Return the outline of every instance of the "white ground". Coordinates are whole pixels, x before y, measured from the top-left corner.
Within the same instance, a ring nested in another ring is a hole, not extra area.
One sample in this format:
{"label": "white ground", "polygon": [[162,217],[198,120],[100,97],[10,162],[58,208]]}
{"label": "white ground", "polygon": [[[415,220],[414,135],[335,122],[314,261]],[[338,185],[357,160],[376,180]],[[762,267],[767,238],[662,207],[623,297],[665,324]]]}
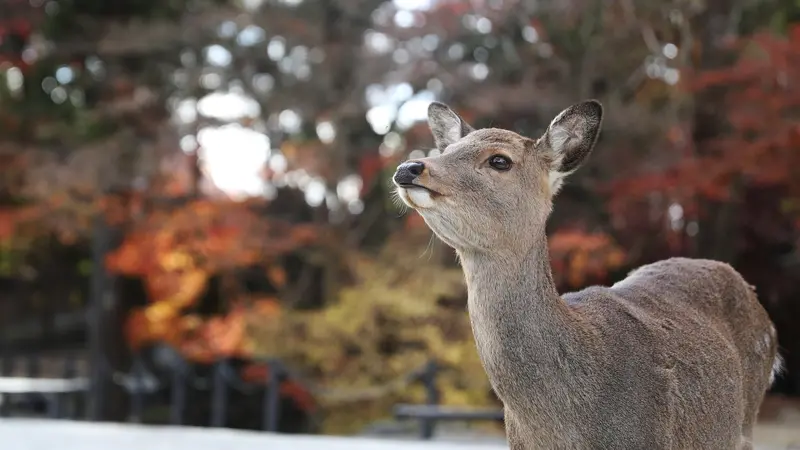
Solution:
{"label": "white ground", "polygon": [[320,436],[292,436],[234,430],[182,427],[160,427],[65,421],[53,421],[34,419],[0,419],[0,448],[11,450],[144,450],[251,450],[255,449],[282,450],[495,450],[508,448],[504,445],[486,443],[470,444],[461,442],[453,443],[409,441],[363,438],[351,438]]}
{"label": "white ground", "polygon": [[[324,436],[293,436],[223,429],[180,427],[160,427],[119,424],[43,420],[39,419],[0,419],[0,448],[11,450],[110,450],[250,450],[257,449],[280,450],[494,450],[508,449],[506,445],[493,441],[480,442],[476,439],[462,440],[455,442],[433,442],[364,438],[351,438]],[[794,445],[800,444],[800,430],[793,426],[763,425],[756,429],[757,450],[775,450],[798,449]]]}

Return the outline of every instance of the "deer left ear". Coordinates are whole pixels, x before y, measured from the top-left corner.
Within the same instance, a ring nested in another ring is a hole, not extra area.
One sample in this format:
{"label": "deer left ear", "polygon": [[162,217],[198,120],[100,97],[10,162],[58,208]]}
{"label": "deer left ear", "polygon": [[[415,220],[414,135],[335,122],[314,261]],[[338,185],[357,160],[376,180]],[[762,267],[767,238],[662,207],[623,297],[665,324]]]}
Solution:
{"label": "deer left ear", "polygon": [[555,117],[540,141],[546,144],[547,149],[551,152],[550,182],[552,193],[557,192],[566,176],[578,169],[591,153],[599,136],[603,118],[603,108],[600,102],[593,100],[589,100],[570,106]]}
{"label": "deer left ear", "polygon": [[447,146],[459,140],[474,130],[474,128],[468,124],[456,113],[445,104],[438,102],[433,102],[429,105],[428,112],[428,118],[429,126],[434,137],[435,143],[438,149],[443,152]]}

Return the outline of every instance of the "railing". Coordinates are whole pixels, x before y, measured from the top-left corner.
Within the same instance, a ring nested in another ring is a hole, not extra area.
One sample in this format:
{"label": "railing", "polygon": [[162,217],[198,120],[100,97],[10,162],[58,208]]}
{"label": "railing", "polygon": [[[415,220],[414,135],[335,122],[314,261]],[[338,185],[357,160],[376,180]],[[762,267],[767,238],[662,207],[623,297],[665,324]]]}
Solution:
{"label": "railing", "polygon": [[[284,404],[280,388],[283,381],[290,380],[302,386],[312,398],[330,403],[345,403],[380,397],[388,393],[399,392],[414,383],[422,383],[426,393],[425,403],[421,405],[398,404],[392,412],[396,420],[419,420],[419,437],[426,440],[433,438],[438,423],[446,421],[502,421],[502,410],[468,410],[441,406],[436,377],[441,370],[433,360],[390,383],[371,388],[345,391],[325,389],[309,382],[276,359],[257,361],[265,367],[263,381],[255,382],[242,379],[229,360],[219,360],[207,368],[205,375],[199,375],[193,365],[171,352],[170,364],[155,369],[147,366],[143,357],[135,356],[128,372],[115,371],[106,364],[94,373],[122,389],[129,398],[126,420],[133,423],[142,423],[148,401],[158,394],[168,394],[168,424],[183,425],[190,392],[202,391],[211,398],[206,425],[213,427],[227,427],[231,392],[235,391],[251,399],[260,395],[260,430],[279,433]],[[51,418],[92,419],[89,408],[79,408],[78,404],[87,405],[104,400],[96,397],[99,391],[92,388],[92,383],[104,381],[77,375],[75,359],[64,358],[60,378],[37,378],[38,364],[31,355],[27,360],[25,376],[8,376],[10,365],[8,359],[0,359],[0,417],[18,415],[20,410],[30,410],[32,404],[44,405],[44,415]]]}
{"label": "railing", "polygon": [[[261,430],[277,432],[281,411],[280,383],[288,376],[282,364],[278,360],[261,361],[267,368],[263,383],[248,382],[240,378],[228,360],[220,360],[212,365],[210,377],[198,376],[188,362],[181,360],[172,367],[168,377],[159,376],[145,365],[143,358],[135,357],[129,372],[122,372],[111,369],[107,364],[97,373],[122,389],[130,398],[127,422],[141,422],[148,398],[159,392],[169,390],[169,424],[182,425],[187,403],[187,394],[192,390],[209,392],[211,399],[209,425],[213,427],[224,427],[228,409],[229,389],[236,389],[249,395],[263,389]],[[4,358],[0,367],[0,417],[7,417],[22,409],[30,409],[34,403],[45,403],[46,416],[53,418],[90,419],[88,409],[82,413],[75,408],[76,400],[84,400],[86,404],[101,402],[103,398],[96,398],[96,390],[91,389],[93,383],[102,382],[88,377],[76,376],[75,363],[72,358],[65,358],[63,368],[63,378],[36,378],[37,366],[34,356],[27,358],[27,376],[6,376],[11,370],[8,358]]]}
{"label": "railing", "polygon": [[395,406],[393,413],[395,418],[400,419],[415,419],[420,421],[420,438],[424,440],[428,440],[432,439],[435,433],[435,427],[438,422],[447,421],[461,421],[465,422],[480,421],[499,421],[503,420],[503,413],[502,409],[465,409],[449,407],[437,405],[417,405],[402,404]]}

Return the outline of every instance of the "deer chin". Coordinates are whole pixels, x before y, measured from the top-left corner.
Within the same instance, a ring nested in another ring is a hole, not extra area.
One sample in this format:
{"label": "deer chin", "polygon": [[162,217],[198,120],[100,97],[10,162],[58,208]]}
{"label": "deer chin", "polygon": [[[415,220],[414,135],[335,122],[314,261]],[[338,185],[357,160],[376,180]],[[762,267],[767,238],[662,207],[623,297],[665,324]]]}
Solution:
{"label": "deer chin", "polygon": [[467,239],[469,235],[464,235],[463,232],[467,230],[459,226],[458,222],[453,216],[448,214],[446,210],[446,205],[441,205],[444,207],[433,210],[420,211],[420,215],[422,216],[426,223],[438,238],[450,247],[458,251],[467,250],[474,247],[474,240]]}
{"label": "deer chin", "polygon": [[404,187],[398,187],[397,190],[398,194],[403,202],[410,207],[416,209],[425,209],[432,208],[435,204],[435,198],[436,194],[432,191],[422,187],[412,187],[408,188]]}

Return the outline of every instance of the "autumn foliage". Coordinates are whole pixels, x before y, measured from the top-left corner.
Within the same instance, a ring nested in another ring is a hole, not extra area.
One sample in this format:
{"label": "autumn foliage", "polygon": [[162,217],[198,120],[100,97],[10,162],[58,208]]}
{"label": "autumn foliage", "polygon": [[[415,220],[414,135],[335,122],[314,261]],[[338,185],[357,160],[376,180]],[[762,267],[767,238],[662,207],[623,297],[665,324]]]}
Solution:
{"label": "autumn foliage", "polygon": [[[766,32],[738,40],[731,48],[740,52],[733,66],[714,70],[688,72],[684,88],[693,94],[715,89],[724,91],[724,98],[720,106],[724,112],[720,118],[729,126],[725,133],[698,147],[690,141],[675,150],[682,153],[675,163],[642,175],[613,181],[614,193],[619,202],[632,201],[656,191],[692,207],[692,199],[696,196],[722,201],[731,200],[737,180],[756,185],[783,185],[793,193],[800,193],[800,178],[797,171],[800,155],[796,150],[800,144],[800,127],[791,119],[800,104],[800,87],[794,82],[800,75],[800,26],[794,25],[784,37]],[[675,129],[676,134],[685,134],[686,130]]]}
{"label": "autumn foliage", "polygon": [[562,230],[553,234],[549,240],[550,255],[557,285],[571,287],[582,286],[592,283],[602,282],[608,279],[609,271],[617,270],[625,264],[626,256],[623,251],[610,235],[600,232],[588,233],[577,230]]}
{"label": "autumn foliage", "polygon": [[266,315],[276,314],[280,309],[276,299],[230,299],[233,306],[227,315],[203,320],[197,314],[186,313],[205,291],[210,276],[257,264],[264,266],[265,276],[280,289],[286,282],[285,272],[278,262],[281,256],[317,241],[319,234],[314,226],[281,224],[277,221],[265,221],[244,204],[220,201],[197,200],[175,209],[150,213],[143,221],[135,223],[120,246],[106,258],[106,266],[113,272],[142,278],[150,305],[132,312],[126,327],[129,341],[135,349],[146,343],[163,342],[170,343],[194,360],[210,361],[219,356],[248,356],[249,348],[244,334],[245,314],[249,311]]}
{"label": "autumn foliage", "polygon": [[420,256],[423,243],[429,239],[424,229],[413,229],[396,235],[375,255],[352,253],[342,263],[351,267],[356,278],[354,284],[342,290],[336,302],[320,311],[285,311],[282,316],[251,315],[250,331],[257,353],[277,356],[299,368],[327,390],[318,394],[317,401],[330,415],[324,423],[328,431],[354,431],[363,425],[361,417],[383,415],[398,401],[423,402],[425,395],[422,385],[408,376],[420,370],[432,357],[443,367],[438,383],[445,404],[469,406],[494,403],[487,380],[483,375],[471,335],[468,317],[464,313],[466,293],[461,270]]}

